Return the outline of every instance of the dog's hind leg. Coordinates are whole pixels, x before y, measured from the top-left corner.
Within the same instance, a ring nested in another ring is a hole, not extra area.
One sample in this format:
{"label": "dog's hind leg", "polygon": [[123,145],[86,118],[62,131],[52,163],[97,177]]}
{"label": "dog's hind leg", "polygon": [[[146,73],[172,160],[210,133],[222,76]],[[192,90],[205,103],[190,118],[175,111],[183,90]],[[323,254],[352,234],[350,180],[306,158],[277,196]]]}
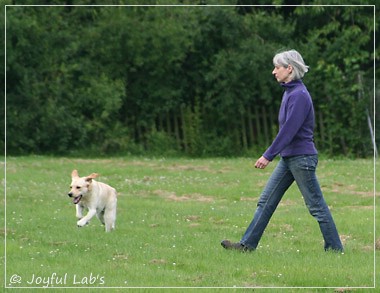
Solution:
{"label": "dog's hind leg", "polygon": [[100,220],[103,225],[105,225],[104,214],[105,214],[105,210],[104,209],[100,211],[97,211],[97,216],[99,220]]}
{"label": "dog's hind leg", "polygon": [[105,214],[104,218],[105,222],[105,226],[106,232],[110,232],[111,230],[115,229],[116,212],[114,211],[106,211]]}
{"label": "dog's hind leg", "polygon": [[116,213],[116,204],[114,204],[110,207],[107,207],[105,210],[104,216],[105,226],[106,232],[110,232],[111,230],[115,229]]}

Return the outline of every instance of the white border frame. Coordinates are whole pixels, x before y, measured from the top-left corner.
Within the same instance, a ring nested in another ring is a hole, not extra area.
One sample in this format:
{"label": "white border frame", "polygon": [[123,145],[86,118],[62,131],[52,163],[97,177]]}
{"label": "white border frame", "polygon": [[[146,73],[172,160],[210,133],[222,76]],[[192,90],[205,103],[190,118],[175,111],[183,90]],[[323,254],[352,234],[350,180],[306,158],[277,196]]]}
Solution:
{"label": "white border frame", "polygon": [[[355,7],[359,6],[364,7],[373,7],[373,21],[374,29],[373,36],[374,40],[373,49],[374,58],[373,63],[374,68],[373,77],[374,102],[373,121],[374,141],[376,136],[376,122],[375,118],[376,110],[376,39],[376,5],[186,5],[188,4],[180,5],[173,4],[171,5],[146,5],[148,4],[134,5],[37,5],[9,5],[5,4],[4,9],[5,22],[4,29],[4,50],[5,54],[4,65],[5,80],[4,89],[4,132],[5,136],[4,168],[4,199],[5,203],[4,208],[4,288],[7,289],[90,289],[161,289],[234,289],[319,289],[337,289],[337,287],[269,287],[264,286],[250,287],[132,287],[124,286],[108,287],[104,286],[98,287],[81,287],[67,286],[63,287],[21,286],[12,287],[7,285],[8,281],[7,270],[7,203],[6,191],[7,183],[6,177],[7,157],[7,137],[6,126],[7,122],[6,109],[7,75],[7,52],[6,47],[7,33],[7,7],[48,7],[52,6],[57,7],[101,7],[105,6],[114,7],[194,7],[212,7],[216,6],[231,7],[271,7],[286,6],[293,7],[297,6],[314,7],[318,6],[329,7]],[[374,230],[373,249],[374,253],[373,257],[374,265],[373,278],[374,280],[373,287],[345,287],[342,289],[372,289],[376,288],[376,155],[374,147],[373,154],[373,173],[374,187],[373,194]]]}

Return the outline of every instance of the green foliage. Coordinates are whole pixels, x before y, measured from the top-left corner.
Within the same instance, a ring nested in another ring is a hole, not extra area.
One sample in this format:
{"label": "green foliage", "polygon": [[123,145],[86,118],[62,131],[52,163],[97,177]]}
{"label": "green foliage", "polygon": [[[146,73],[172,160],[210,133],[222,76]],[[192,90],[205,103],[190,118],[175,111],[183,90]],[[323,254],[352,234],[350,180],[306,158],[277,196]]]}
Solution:
{"label": "green foliage", "polygon": [[165,156],[169,156],[176,155],[176,143],[175,139],[171,136],[169,136],[166,132],[158,131],[151,131],[146,139],[147,143],[146,148],[147,153],[151,154],[152,155]]}
{"label": "green foliage", "polygon": [[[313,74],[313,79],[308,80],[317,111],[321,112],[326,130],[325,139],[319,138],[323,150],[331,154],[338,154],[342,151],[344,155],[365,156],[371,154],[371,145],[369,131],[366,121],[366,109],[371,107],[372,94],[360,95],[363,86],[370,88],[369,84],[373,83],[373,60],[371,56],[374,25],[369,19],[373,11],[373,7],[347,7],[343,9],[336,9],[332,7],[317,7],[309,11],[304,8],[300,8],[296,11],[302,18],[307,17],[307,31],[301,31],[311,42],[305,47],[306,59],[313,64],[310,75]],[[300,22],[298,30],[305,29]],[[363,79],[367,80],[367,84],[363,85]],[[323,26],[316,26],[322,22]]]}
{"label": "green foliage", "polygon": [[[6,12],[6,77],[7,151],[11,154],[44,153],[63,153],[86,149],[96,150],[103,154],[115,152],[137,152],[170,148],[174,151],[194,155],[237,155],[268,144],[273,138],[272,130],[276,128],[276,118],[281,96],[281,87],[271,78],[272,56],[281,48],[296,48],[302,53],[311,70],[305,77],[305,82],[312,94],[317,114],[316,140],[321,151],[333,154],[364,156],[371,154],[371,144],[366,117],[367,109],[372,114],[373,64],[373,8],[369,6],[262,6],[244,10],[231,6],[180,6],[8,6]],[[97,3],[92,1],[80,1],[84,5]]]}
{"label": "green foliage", "polygon": [[183,126],[185,135],[184,140],[185,145],[186,149],[186,153],[197,156],[203,155],[204,147],[203,142],[206,141],[202,139],[202,115],[201,110],[199,104],[199,99],[196,98],[196,102],[192,110],[190,106],[183,109],[184,124]]}

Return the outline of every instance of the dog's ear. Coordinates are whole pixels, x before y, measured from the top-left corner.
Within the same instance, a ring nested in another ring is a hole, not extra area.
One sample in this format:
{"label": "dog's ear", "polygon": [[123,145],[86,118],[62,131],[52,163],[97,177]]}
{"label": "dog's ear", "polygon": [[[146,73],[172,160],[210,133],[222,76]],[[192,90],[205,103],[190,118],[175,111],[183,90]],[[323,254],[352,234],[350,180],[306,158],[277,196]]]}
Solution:
{"label": "dog's ear", "polygon": [[72,178],[78,178],[79,176],[78,171],[77,170],[73,170],[71,174]]}
{"label": "dog's ear", "polygon": [[93,173],[89,175],[88,175],[85,180],[89,182],[93,181],[91,180],[93,179],[99,176],[98,175],[97,173]]}

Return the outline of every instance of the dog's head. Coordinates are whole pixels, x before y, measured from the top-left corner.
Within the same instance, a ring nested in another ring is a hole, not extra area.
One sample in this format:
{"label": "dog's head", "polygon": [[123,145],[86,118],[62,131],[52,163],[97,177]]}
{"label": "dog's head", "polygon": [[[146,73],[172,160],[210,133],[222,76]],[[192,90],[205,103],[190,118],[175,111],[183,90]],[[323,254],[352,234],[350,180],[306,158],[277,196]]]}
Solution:
{"label": "dog's head", "polygon": [[71,174],[72,178],[72,181],[70,187],[71,190],[68,194],[69,197],[73,198],[73,202],[74,204],[78,204],[82,198],[82,197],[86,195],[91,188],[92,179],[96,178],[99,175],[96,173],[92,173],[92,174],[85,177],[79,177],[78,171],[77,170],[73,170]]}

